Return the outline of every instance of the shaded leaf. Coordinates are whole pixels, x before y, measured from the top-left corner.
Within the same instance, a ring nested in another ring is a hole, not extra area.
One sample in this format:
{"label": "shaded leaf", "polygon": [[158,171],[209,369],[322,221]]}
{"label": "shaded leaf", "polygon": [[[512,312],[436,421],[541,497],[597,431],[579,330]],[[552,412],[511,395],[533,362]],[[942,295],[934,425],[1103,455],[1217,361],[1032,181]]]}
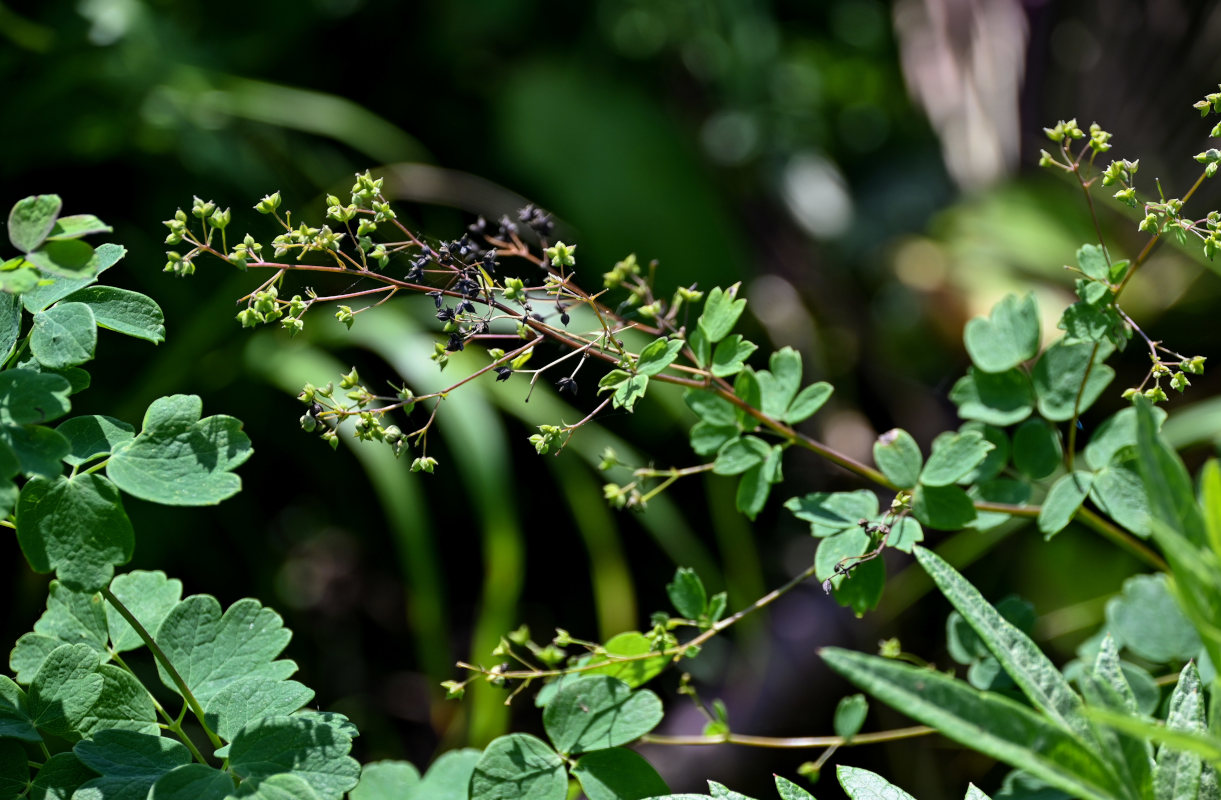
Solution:
{"label": "shaded leaf", "polygon": [[986,372],[1004,372],[1035,356],[1039,345],[1039,319],[1037,306],[1033,293],[1022,298],[1009,294],[992,309],[988,318],[976,317],[968,321],[964,329],[964,342],[971,359],[978,368]]}
{"label": "shaded leaf", "polygon": [[966,375],[957,381],[948,396],[958,407],[958,413],[961,418],[1002,426],[1014,424],[1028,417],[1032,411],[1035,403],[1034,391],[1029,377],[1022,370],[1015,368],[992,374],[971,366]]}
{"label": "shaded leaf", "polygon": [[79,290],[68,296],[61,305],[78,302],[89,306],[93,313],[97,326],[133,337],[157,343],[165,340],[164,316],[161,309],[155,301],[141,293],[110,286],[91,286]]}
{"label": "shaded leaf", "polygon": [[579,782],[588,800],[640,800],[667,793],[668,787],[652,766],[636,752],[620,747],[589,752],[581,756],[572,767],[572,774]]}
{"label": "shaded leaf", "polygon": [[1061,476],[1052,486],[1040,509],[1038,520],[1038,528],[1044,535],[1045,539],[1049,539],[1067,526],[1088,495],[1094,479],[1094,474],[1081,471],[1076,471]]}
{"label": "shaded leaf", "polygon": [[544,710],[543,723],[549,737],[559,753],[572,754],[613,747],[631,742],[653,729],[661,720],[663,712],[660,700],[649,690],[633,690],[625,683],[612,677],[599,675],[586,677],[563,686]]}
{"label": "shaded leaf", "polygon": [[1063,453],[1059,433],[1054,427],[1039,419],[1031,419],[1021,424],[1013,434],[1012,451],[1012,458],[1014,466],[1027,477],[1037,480],[1050,476],[1060,465]]}
{"label": "shaded leaf", "polygon": [[352,740],[335,727],[304,715],[266,717],[254,720],[237,734],[230,745],[229,762],[233,772],[256,785],[273,776],[288,773],[300,779],[323,800],[336,800],[359,782],[360,764],[348,755]]}
{"label": "shaded leaf", "polygon": [[528,734],[516,733],[497,738],[486,747],[473,772],[470,783],[471,797],[481,800],[518,800],[528,797],[532,800],[565,800],[567,793],[567,780],[565,764],[561,756],[538,738]]}
{"label": "shaded leaf", "polygon": [[935,487],[919,484],[913,493],[912,512],[917,519],[926,526],[943,530],[954,530],[962,528],[976,518],[976,512],[972,501],[965,491],[956,486],[945,486]]}
{"label": "shaded leaf", "polygon": [[1071,343],[1061,339],[1049,347],[1035,364],[1032,374],[1039,413],[1049,421],[1066,421],[1088,409],[1097,399],[1114,377],[1114,370],[1103,362],[1113,349],[1109,344],[1081,342]]}

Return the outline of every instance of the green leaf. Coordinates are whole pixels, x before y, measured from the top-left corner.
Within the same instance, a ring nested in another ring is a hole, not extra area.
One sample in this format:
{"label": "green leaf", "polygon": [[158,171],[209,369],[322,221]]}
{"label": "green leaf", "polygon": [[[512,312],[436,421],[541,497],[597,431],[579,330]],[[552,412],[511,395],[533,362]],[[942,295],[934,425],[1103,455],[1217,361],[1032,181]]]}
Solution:
{"label": "green leaf", "polygon": [[68,440],[70,449],[69,454],[62,459],[71,466],[77,467],[99,457],[109,455],[115,447],[134,438],[135,432],[132,426],[120,420],[110,417],[97,415],[69,418],[54,429]]}
{"label": "green leaf", "polygon": [[781,470],[783,447],[778,444],[770,448],[763,462],[749,468],[742,474],[735,497],[736,508],[753,521],[765,505],[772,486],[782,480]]}
{"label": "green leaf", "polygon": [[[205,704],[225,687],[244,678],[259,677],[275,680],[284,680],[296,671],[296,665],[290,660],[275,660],[292,638],[278,614],[250,597],[234,602],[222,615],[220,603],[210,595],[192,595],[176,605],[165,618],[156,634],[157,642],[198,700]],[[163,684],[177,693],[176,686],[158,663]]]}
{"label": "green leaf", "polygon": [[1087,742],[1092,741],[1092,729],[1081,713],[1081,699],[1070,687],[1063,675],[1030,638],[988,603],[977,590],[946,562],[930,550],[919,547],[915,552],[918,561],[950,602],[968,623],[987,648],[1034,706],[1045,713],[1064,730]]}
{"label": "green leaf", "polygon": [[811,523],[811,534],[816,537],[828,537],[847,529],[858,528],[860,519],[871,519],[877,515],[879,510],[877,496],[869,490],[862,489],[851,492],[841,492],[831,493],[821,492],[808,494],[802,497],[792,497],[784,505],[798,518]]}
{"label": "green leaf", "polygon": [[915,800],[912,796],[890,783],[880,776],[867,770],[839,764],[836,768],[837,779],[851,800]]}
{"label": "green leaf", "polygon": [[771,354],[769,361],[769,370],[759,371],[756,376],[760,386],[762,404],[761,409],[766,414],[774,418],[782,418],[795,397],[800,385],[802,374],[802,361],[800,353],[787,346]]}
{"label": "green leaf", "polygon": [[1113,349],[1110,345],[1084,342],[1070,343],[1062,339],[1049,347],[1035,364],[1032,374],[1039,413],[1049,421],[1066,421],[1083,412],[1094,403],[1114,377],[1114,370],[1103,362]]}
{"label": "green leaf", "polygon": [[887,545],[903,552],[911,553],[916,544],[924,540],[923,528],[917,520],[905,516],[891,527],[891,532],[887,541]]}
{"label": "green leaf", "polygon": [[1104,251],[1100,245],[1087,244],[1078,249],[1076,256],[1079,268],[1087,276],[1097,281],[1108,281],[1110,273],[1110,268]]}
{"label": "green leaf", "polygon": [[958,414],[962,419],[975,420],[999,426],[1006,426],[1017,423],[1029,416],[1035,404],[1033,385],[1025,372],[1015,368],[992,374],[970,366],[966,375],[957,381],[948,396],[958,407]]}
{"label": "green leaf", "polygon": [[111,267],[126,255],[126,249],[119,245],[106,243],[97,247],[92,258],[96,272],[87,277],[73,278],[58,278],[52,284],[35,288],[21,295],[21,300],[28,312],[33,313],[40,312],[60,300],[87,286],[96,283],[98,275]]}
{"label": "green leaf", "polygon": [[18,683],[27,686],[31,683],[47,657],[53,651],[63,643],[56,638],[31,632],[19,637],[10,656],[9,665],[14,672]]}
{"label": "green leaf", "polygon": [[[858,618],[877,607],[883,592],[886,576],[884,559],[875,558],[861,563],[851,568],[851,573],[840,581],[838,586],[834,586],[832,594],[838,604],[850,608]],[[821,550],[828,540],[819,545]]]}
{"label": "green leaf", "polygon": [[922,483],[913,492],[912,513],[925,526],[943,530],[956,530],[964,527],[977,517],[973,502],[964,490],[956,486],[943,486],[937,487],[927,486]]}
{"label": "green leaf", "polygon": [[204,764],[191,763],[174,768],[160,777],[153,785],[148,795],[148,800],[224,800],[235,792],[236,786],[234,779],[230,774]]}
{"label": "green leaf", "polygon": [[[470,748],[447,751],[436,759],[428,769],[419,786],[405,797],[397,795],[385,800],[469,800],[468,790],[475,767],[482,755],[480,751]],[[350,800],[361,800],[353,796]]]}
{"label": "green leaf", "polygon": [[[1008,478],[982,481],[967,491],[971,500],[1020,506],[1024,505],[1029,501],[1031,494],[1031,485]],[[990,530],[1012,519],[1011,515],[1001,512],[977,510],[977,517],[966,526],[979,531]]]}
{"label": "green leaf", "polygon": [[642,800],[667,793],[669,789],[653,767],[643,757],[631,750],[618,747],[583,754],[572,767],[572,774],[579,782],[588,800]]}
{"label": "green leaf", "polygon": [[567,796],[567,776],[563,758],[537,737],[521,733],[498,737],[486,747],[473,772],[470,784],[470,796],[479,800],[520,800],[527,797],[533,800],[564,800]]}
{"label": "green leaf", "polygon": [[969,320],[964,329],[964,343],[973,363],[984,372],[1004,372],[1032,358],[1037,354],[1039,345],[1039,320],[1037,304],[1033,294],[1028,294],[1022,298],[1009,294],[993,308],[988,318],[978,317]]}
{"label": "green leaf", "polygon": [[897,661],[835,648],[824,648],[819,652],[829,667],[855,685],[924,724],[937,728],[942,734],[970,748],[1024,770],[1077,797],[1093,800],[1133,799],[1118,783],[1106,764],[1071,732],[1020,704],[999,695],[978,690],[948,676]]}
{"label": "green leaf", "polygon": [[27,253],[38,247],[52,231],[62,206],[62,199],[56,195],[39,195],[27,197],[19,201],[12,207],[8,220],[8,233],[10,241],[17,250]]}
{"label": "green leaf", "polygon": [[111,664],[103,664],[97,668],[103,679],[103,689],[97,700],[76,726],[80,733],[87,737],[101,730],[120,729],[156,735],[159,731],[153,699],[139,679],[126,670]]}
{"label": "green leaf", "polygon": [[339,800],[343,793],[357,785],[360,773],[360,764],[348,755],[352,740],[335,727],[306,716],[273,716],[254,720],[237,734],[230,745],[229,762],[233,772],[256,785],[275,775],[290,773],[305,782],[321,800]]}
{"label": "green leaf", "polygon": [[233,417],[217,415],[201,419],[202,401],[195,395],[176,395],[155,400],[145,414],[142,431],[129,443],[120,447],[111,457],[107,465],[107,475],[124,491],[138,498],[168,505],[194,506],[216,504],[241,490],[241,479],[231,471],[243,463],[252,453],[249,438],[241,431],[242,423]]}
{"label": "green leaf", "polygon": [[919,482],[926,487],[945,487],[953,484],[971,471],[985,459],[992,446],[979,431],[967,431],[958,433],[947,433],[940,436],[934,441],[931,454],[920,474]]}
{"label": "green leaf", "polygon": [[417,795],[413,791],[420,782],[419,772],[413,764],[403,761],[380,761],[363,765],[359,783],[349,794],[349,800],[403,800]]}
{"label": "green leaf", "polygon": [[0,425],[0,445],[17,457],[20,473],[31,477],[38,476],[50,479],[59,477],[63,470],[62,459],[69,453],[69,444],[63,436],[50,428],[34,425],[18,426]]}
{"label": "green leaf", "polygon": [[[1129,407],[1122,410],[1103,421],[1093,432],[1088,445],[1084,448],[1084,456],[1089,467],[1096,471],[1110,465],[1128,460],[1137,443],[1137,427],[1136,408]],[[1156,430],[1160,430],[1167,415],[1166,411],[1159,407],[1153,407],[1152,411]]]}
{"label": "green leaf", "polygon": [[306,780],[293,773],[276,773],[258,781],[248,781],[242,784],[236,793],[229,796],[235,800],[323,800]]}
{"label": "green leaf", "polygon": [[[1178,749],[1165,743],[1158,750],[1153,778],[1156,797],[1177,800],[1194,800],[1202,796],[1199,791],[1204,765],[1199,755]],[[1165,726],[1170,730],[1201,734],[1206,733],[1204,693],[1195,663],[1189,661],[1182,671],[1171,697]]]}
{"label": "green leaf", "polygon": [[713,781],[708,782],[712,798],[715,800],[755,800],[740,793],[730,790],[721,784]]}
{"label": "green leaf", "polygon": [[1147,538],[1151,532],[1148,499],[1139,475],[1131,468],[1112,466],[1098,470],[1089,496],[1105,514],[1125,528],[1140,537]]}
{"label": "green leaf", "polygon": [[727,443],[737,437],[739,433],[739,428],[734,422],[727,425],[718,425],[702,421],[695,424],[690,430],[690,443],[693,451],[700,455],[710,455],[715,453]]}
{"label": "green leaf", "polygon": [[176,768],[191,763],[190,753],[181,743],[164,737],[121,730],[99,731],[92,739],[76,743],[74,753],[83,764],[101,775],[83,784],[74,797],[98,797],[107,800],[145,800],[152,786],[164,775]]}
{"label": "green leaf", "polygon": [[69,800],[77,788],[86,782],[96,777],[96,773],[83,765],[73,752],[69,751],[55,754],[45,762],[31,785],[30,800]]}
{"label": "green leaf", "polygon": [[[116,576],[110,586],[111,591],[150,633],[156,632],[172,609],[179,603],[182,593],[182,582],[176,579],[169,579],[162,571],[134,571]],[[123,652],[143,646],[144,642],[116,609],[107,603],[105,610],[111,646],[115,652]]]}
{"label": "green leaf", "polygon": [[22,317],[20,300],[13,294],[6,291],[0,291],[0,364],[6,362],[13,352],[21,331]]}
{"label": "green leaf", "polygon": [[[1118,651],[1114,638],[1107,634],[1102,642],[1092,670],[1081,678],[1080,684],[1090,705],[1136,715],[1136,698],[1128,682],[1118,656]],[[1140,796],[1147,797],[1151,794],[1152,785],[1153,751],[1147,739],[1103,727],[1096,733],[1102,745],[1101,752],[1109,757],[1116,771],[1127,784],[1135,787]]]}
{"label": "green leaf", "polygon": [[99,671],[100,657],[94,649],[85,644],[71,645],[64,644],[52,651],[42,663],[30,687],[28,695],[28,706],[31,720],[40,732],[74,741],[81,738],[78,728],[102,693],[105,679]]}
{"label": "green leaf", "polygon": [[884,433],[874,442],[873,451],[875,462],[889,481],[901,489],[910,489],[915,487],[918,481],[923,461],[919,447],[914,438],[904,430],[895,428]]}
{"label": "green leaf", "polygon": [[1046,477],[1054,472],[1060,465],[1063,453],[1059,433],[1054,427],[1039,419],[1031,419],[1023,423],[1013,434],[1012,457],[1014,466],[1026,476],[1036,480]]}
{"label": "green leaf", "polygon": [[698,327],[689,333],[688,342],[692,351],[696,365],[700,367],[705,367],[710,363],[711,357],[711,344]]}
{"label": "green leaf", "polygon": [[778,775],[774,775],[777,792],[781,800],[814,800],[813,796],[807,791],[791,781]]}
{"label": "green leaf", "polygon": [[833,729],[836,735],[849,741],[862,728],[868,711],[868,701],[862,693],[841,698],[836,708],[833,721]]}
{"label": "green leaf", "polygon": [[718,452],[712,470],[715,474],[724,475],[736,475],[764,462],[771,453],[771,446],[763,440],[753,436],[745,436],[727,442]]}
{"label": "green leaf", "polygon": [[32,742],[39,742],[42,738],[37,731],[30,716],[27,695],[12,679],[4,675],[0,675],[0,739],[9,738]]}
{"label": "green leaf", "polygon": [[65,302],[34,315],[30,341],[31,352],[42,366],[53,368],[61,368],[87,362],[93,358],[97,340],[97,328],[93,313],[89,306],[83,303]]}
{"label": "green leaf", "polygon": [[693,412],[703,421],[711,425],[722,426],[735,425],[735,409],[732,403],[712,391],[701,389],[689,389],[684,394],[684,401]]}
{"label": "green leaf", "polygon": [[13,297],[19,296],[36,288],[43,279],[42,274],[32,266],[23,266],[9,270],[8,265],[16,263],[25,263],[24,259],[13,259],[0,267],[0,292]]}
{"label": "green leaf", "polygon": [[82,473],[69,478],[60,476],[50,480],[40,477],[31,478],[22,490],[17,509],[17,536],[23,552],[33,569],[38,572],[55,571],[59,579],[72,588],[92,592],[108,584],[113,576],[114,566],[130,560],[134,547],[134,533],[115,486],[100,475]]}
{"label": "green leaf", "polygon": [[782,421],[791,425],[796,424],[810,417],[822,407],[830,397],[834,390],[831,384],[820,381],[807,386],[797,394],[782,417]]}
{"label": "green leaf", "polygon": [[1125,581],[1121,595],[1110,600],[1106,607],[1107,626],[1119,644],[1138,656],[1154,663],[1162,664],[1191,659],[1200,653],[1201,641],[1195,628],[1184,614],[1170,592],[1165,574],[1160,573],[1152,575],[1136,575]]}
{"label": "green leaf", "polygon": [[757,345],[745,339],[740,334],[733,334],[717,344],[713,353],[710,366],[710,370],[713,375],[719,377],[727,377],[735,374],[743,369],[746,359],[757,350]]}
{"label": "green leaf", "polygon": [[634,375],[618,384],[613,395],[613,408],[624,408],[630,412],[634,409],[635,402],[645,395],[649,382],[649,377],[645,375]]}
{"label": "green leaf", "polygon": [[[755,372],[751,368],[746,368],[737,374],[734,385],[735,396],[749,407],[759,409],[762,403],[761,387]],[[734,412],[737,423],[745,430],[754,430],[759,424],[755,417],[743,408],[735,407]]]}
{"label": "green leaf", "polygon": [[[638,658],[656,649],[647,637],[637,631],[628,631],[613,636],[602,645],[607,655],[595,657],[589,662],[607,661],[606,665],[587,670],[583,674],[589,675],[600,674],[617,678],[633,688],[643,685],[663,671],[669,662],[669,657],[662,655],[651,658]],[[622,661],[616,661],[616,657],[627,659]]]}
{"label": "green leaf", "polygon": [[836,566],[846,559],[853,559],[869,551],[871,542],[870,537],[860,526],[854,526],[826,538],[819,542],[815,555],[815,574],[819,581],[831,580],[833,587],[837,588],[843,584],[844,576],[836,571]]}
{"label": "green leaf", "polygon": [[703,312],[697,322],[698,328],[710,344],[715,344],[728,335],[736,324],[746,305],[745,299],[735,299],[740,284],[735,284],[726,291],[717,286],[711,290],[706,298]]}
{"label": "green leaf", "polygon": [[559,753],[572,754],[615,747],[633,741],[651,730],[661,721],[663,714],[661,702],[653,692],[644,689],[633,691],[624,681],[598,674],[574,681],[561,688],[544,710],[543,723],[549,737]]}
{"label": "green leaf", "polygon": [[1196,503],[1190,478],[1181,460],[1159,437],[1157,418],[1148,399],[1138,395],[1135,399],[1137,418],[1139,470],[1145,483],[1153,517],[1184,536],[1192,544],[1203,545],[1209,542],[1202,517]]}
{"label": "green leaf", "polygon": [[92,246],[80,240],[68,240],[46,241],[37,249],[26,254],[25,259],[39,269],[45,275],[74,279],[85,279],[96,275],[98,262],[96,252]]}
{"label": "green leaf", "polygon": [[164,317],[159,305],[149,297],[138,292],[107,286],[91,286],[79,290],[68,296],[61,305],[78,302],[89,306],[99,327],[155,343],[165,341]]}
{"label": "green leaf", "polygon": [[1061,476],[1052,486],[1040,509],[1038,520],[1038,528],[1044,535],[1045,539],[1049,539],[1067,526],[1090,492],[1094,479],[1094,474],[1082,471],[1075,471]]}
{"label": "green leaf", "polygon": [[204,704],[204,711],[209,727],[226,741],[233,740],[236,734],[249,723],[261,717],[286,716],[304,707],[314,696],[313,690],[295,681],[255,676],[238,679],[225,685]]}
{"label": "green leaf", "polygon": [[1088,342],[1101,342],[1108,341],[1113,344],[1122,345],[1127,339],[1125,323],[1112,305],[1100,306],[1083,301],[1074,304],[1066,308],[1059,323],[1059,328],[1065,330],[1069,340]]}
{"label": "green leaf", "polygon": [[0,800],[13,800],[24,795],[29,781],[29,769],[25,750],[18,741],[8,739],[0,739]]}
{"label": "green leaf", "polygon": [[113,228],[104,223],[94,215],[84,214],[58,217],[47,238],[52,240],[77,238],[98,233],[108,233],[113,232]]}
{"label": "green leaf", "polygon": [[674,339],[658,338],[645,347],[641,352],[636,367],[637,374],[651,376],[659,373],[672,363],[676,359],[684,344],[682,340]]}
{"label": "green leaf", "polygon": [[21,425],[33,423],[44,423],[55,419],[70,411],[71,384],[62,376],[23,369],[8,369],[0,373],[0,424],[11,425]]}
{"label": "green leaf", "polygon": [[707,609],[707,595],[704,585],[695,570],[687,567],[679,567],[676,571],[674,580],[665,587],[671,602],[682,617],[693,620],[698,619]]}

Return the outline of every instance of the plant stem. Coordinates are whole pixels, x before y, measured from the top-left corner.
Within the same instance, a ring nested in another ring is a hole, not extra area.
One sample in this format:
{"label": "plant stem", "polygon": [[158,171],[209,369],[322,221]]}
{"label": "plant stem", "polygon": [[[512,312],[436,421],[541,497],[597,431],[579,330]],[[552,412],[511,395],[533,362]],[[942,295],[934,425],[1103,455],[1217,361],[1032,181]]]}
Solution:
{"label": "plant stem", "polygon": [[694,736],[647,734],[640,739],[641,743],[676,746],[699,746],[729,744],[766,748],[799,749],[854,746],[912,738],[937,733],[936,729],[923,725],[856,735],[849,738],[836,736],[788,737],[772,737],[730,733],[720,735]]}
{"label": "plant stem", "polygon": [[168,657],[145,628],[129,609],[115,596],[108,586],[104,586],[100,591],[104,599],[113,606],[135,631],[152,653],[154,657],[170,677],[213,745],[218,748],[223,745],[222,739],[208,726],[202,707]]}

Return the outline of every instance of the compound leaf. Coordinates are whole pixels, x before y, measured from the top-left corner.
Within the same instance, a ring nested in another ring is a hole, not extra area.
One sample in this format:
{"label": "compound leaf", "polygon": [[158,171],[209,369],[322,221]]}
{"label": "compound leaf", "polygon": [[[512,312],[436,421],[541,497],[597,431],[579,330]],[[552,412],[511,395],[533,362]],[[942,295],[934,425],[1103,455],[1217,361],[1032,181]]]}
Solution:
{"label": "compound leaf", "polygon": [[1125,580],[1121,595],[1110,600],[1106,607],[1107,628],[1115,638],[1118,644],[1140,657],[1159,664],[1188,660],[1198,655],[1202,645],[1199,634],[1180,608],[1169,588],[1165,574],[1159,573],[1152,575],[1137,575]]}
{"label": "compound leaf", "polygon": [[[618,634],[607,640],[603,646],[606,656],[593,658],[590,663],[594,664],[601,660],[607,661],[606,665],[587,670],[582,674],[591,675],[600,674],[614,677],[624,682],[633,688],[643,685],[664,670],[670,659],[663,655],[650,658],[639,658],[655,649],[647,637],[637,631],[629,631]],[[615,661],[615,657],[624,658],[628,660]]]}
{"label": "compound leaf", "polygon": [[1012,443],[1012,457],[1014,466],[1025,475],[1036,480],[1046,477],[1054,472],[1061,462],[1062,448],[1058,431],[1042,420],[1037,418],[1028,420],[1020,425],[1014,433]]}
{"label": "compound leaf", "polygon": [[[276,680],[286,679],[296,671],[296,665],[290,660],[275,660],[287,645],[292,633],[284,627],[280,615],[251,598],[239,600],[228,608],[222,616],[220,603],[210,595],[192,595],[176,605],[165,618],[156,635],[157,642],[198,700],[205,704],[225,687],[243,678],[260,677]],[[158,663],[163,683],[175,692],[178,688]]]}
{"label": "compound leaf", "polygon": [[942,530],[956,530],[964,527],[977,517],[973,502],[966,492],[957,486],[928,486],[922,483],[913,491],[912,512],[919,521],[929,527]]}
{"label": "compound leaf", "polygon": [[745,339],[739,334],[733,334],[717,344],[713,353],[709,369],[714,376],[721,377],[727,377],[735,374],[743,369],[746,359],[757,350],[757,345]]}
{"label": "compound leaf", "polygon": [[564,800],[567,796],[567,779],[564,759],[544,742],[530,734],[516,733],[497,738],[488,745],[476,765],[470,780],[470,796],[482,800],[517,800],[528,797],[532,800]]}
{"label": "compound leaf", "polygon": [[36,477],[27,482],[21,493],[17,509],[17,536],[23,552],[33,569],[38,572],[55,571],[60,580],[71,588],[88,592],[96,591],[111,582],[115,564],[122,564],[130,560],[134,547],[134,532],[122,505],[119,493],[112,483],[100,475],[82,473],[69,478],[61,476],[51,479]]}
{"label": "compound leaf", "polygon": [[831,536],[847,529],[858,527],[860,519],[871,519],[877,515],[879,510],[877,496],[869,490],[862,489],[849,492],[839,492],[833,493],[819,492],[791,498],[784,505],[797,517],[810,523],[812,535],[819,538]]}
{"label": "compound leaf", "polygon": [[1093,472],[1075,471],[1060,477],[1052,486],[1040,509],[1037,524],[1045,539],[1049,539],[1067,526],[1090,492],[1094,479]]}
{"label": "compound leaf", "polygon": [[156,735],[159,731],[156,718],[156,711],[150,694],[141,682],[131,673],[112,664],[102,664],[97,670],[103,679],[102,693],[77,725],[77,729],[83,736],[89,736],[101,730],[120,729]]}
{"label": "compound leaf", "polygon": [[637,374],[644,375],[654,375],[662,371],[675,360],[683,345],[683,340],[658,338],[645,347],[641,352],[636,366]]}
{"label": "compound leaf", "polygon": [[802,389],[791,402],[781,419],[791,425],[803,421],[818,411],[832,395],[834,390],[831,384],[820,381],[809,385]]}
{"label": "compound leaf", "polygon": [[148,407],[141,432],[130,442],[117,448],[107,463],[107,475],[124,491],[138,498],[167,505],[195,506],[216,504],[241,490],[241,479],[231,471],[240,465],[252,454],[252,448],[239,420],[229,416],[217,415],[201,419],[202,401],[195,395],[174,395],[156,400]]}
{"label": "compound leaf", "polygon": [[113,232],[113,228],[107,225],[95,216],[90,214],[59,216],[46,238],[52,240],[77,238],[98,233],[108,233]]}
{"label": "compound leaf", "polygon": [[29,781],[29,772],[28,759],[24,749],[18,741],[0,738],[0,800],[14,800],[24,795]]}
{"label": "compound leaf", "polygon": [[4,675],[0,675],[0,738],[10,738],[33,742],[39,742],[41,738],[34,725],[30,715],[27,695],[12,679]]}
{"label": "compound leaf", "polygon": [[100,245],[94,250],[93,260],[96,272],[87,277],[74,278],[60,277],[51,284],[34,288],[21,295],[21,300],[27,311],[37,313],[77,291],[96,282],[97,276],[126,256],[126,249],[119,245],[108,243]]}
{"label": "compound leaf", "polygon": [[86,782],[96,777],[96,773],[83,765],[72,751],[56,753],[44,763],[31,785],[29,797],[33,800],[69,800],[77,788]]}
{"label": "compound leaf", "polygon": [[802,374],[802,361],[800,353],[787,346],[777,351],[773,352],[769,360],[769,370],[759,371],[757,377],[760,387],[762,404],[761,411],[774,418],[782,418],[795,397],[800,386]]}

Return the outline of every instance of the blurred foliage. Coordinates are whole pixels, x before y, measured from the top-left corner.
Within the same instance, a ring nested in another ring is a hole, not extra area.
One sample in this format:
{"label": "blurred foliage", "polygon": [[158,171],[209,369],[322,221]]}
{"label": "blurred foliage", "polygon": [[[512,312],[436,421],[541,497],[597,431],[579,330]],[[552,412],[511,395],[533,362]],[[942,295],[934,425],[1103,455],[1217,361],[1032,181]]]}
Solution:
{"label": "blurred foliage", "polygon": [[[809,557],[799,522],[768,514],[751,526],[719,506],[725,485],[692,483],[639,518],[603,509],[590,463],[603,436],[650,444],[640,458],[688,458],[683,430],[614,416],[559,461],[536,457],[524,436],[556,396],[487,391],[476,427],[447,434],[448,477],[423,476],[352,453],[331,454],[297,430],[295,388],[330,358],[375,375],[416,368],[429,344],[407,351],[430,312],[427,304],[397,308],[367,339],[250,337],[231,321],[243,282],[213,270],[181,285],[160,273],[162,220],[197,194],[234,207],[235,224],[249,224],[248,205],[277,188],[302,208],[367,167],[387,167],[417,229],[452,238],[475,213],[499,216],[528,200],[554,212],[592,270],[632,253],[660,263],[663,285],[743,281],[758,313],[756,334],[796,348],[837,391],[833,408],[809,430],[849,453],[867,453],[876,432],[900,424],[927,442],[954,414],[944,396],[964,363],[961,325],[1013,287],[1034,285],[1049,315],[1069,302],[1071,282],[1060,270],[1092,230],[1078,193],[1046,176],[1023,177],[962,198],[946,174],[935,133],[907,97],[888,4],[873,0],[810,3],[752,0],[459,0],[418,5],[345,0],[179,3],[167,0],[49,0],[0,5],[0,59],[6,127],[0,182],[9,198],[57,191],[71,212],[96,209],[131,252],[115,282],[158,298],[171,322],[164,346],[105,341],[97,374],[126,372],[128,380],[89,393],[97,408],[126,417],[169,390],[203,394],[205,407],[242,417],[258,451],[238,499],[186,519],[140,504],[129,510],[142,538],[134,567],[156,564],[226,602],[249,593],[281,607],[299,637],[291,652],[321,699],[360,723],[365,756],[429,760],[438,747],[489,739],[507,722],[496,696],[466,708],[440,701],[436,673],[517,623],[610,633],[659,607],[675,561],[692,565],[741,603]],[[1188,158],[1198,137],[1176,121],[1216,73],[1218,44],[1155,15],[1152,4],[1124,0],[1122,15],[1104,4],[1031,4],[1022,133],[1074,113],[1115,130],[1118,155]],[[725,696],[738,725],[774,735],[823,733],[841,690],[814,661],[814,647],[837,640],[862,647],[901,631],[905,649],[937,654],[943,621],[903,618],[906,602],[928,589],[916,575],[900,575],[887,609],[856,623],[810,592],[775,612],[768,657],[724,675],[710,646],[705,694]],[[1046,544],[1026,536],[963,537],[946,542],[988,597],[1019,590],[1041,613],[1066,607],[1047,632],[1066,659],[1131,563],[1083,533]],[[1127,297],[1148,332],[1203,352],[1215,349],[1217,281],[1193,258],[1165,248]],[[713,775],[742,788],[802,759],[720,751],[666,753],[675,789]],[[923,744],[851,754],[920,795]],[[9,631],[26,630],[43,592],[6,540],[5,577],[28,590],[4,618]],[[856,487],[811,459],[795,491]],[[215,553],[174,560],[175,535],[214,538]],[[1111,242],[1135,233],[1135,221],[1116,208],[1100,211]],[[965,755],[940,779],[957,788],[989,766]],[[552,509],[529,486],[561,480],[568,505]],[[516,498],[492,497],[483,481],[510,474],[519,482]],[[472,440],[498,443],[484,462],[469,451]],[[402,643],[371,652],[372,631]],[[1130,354],[1134,374],[1148,366]]]}

